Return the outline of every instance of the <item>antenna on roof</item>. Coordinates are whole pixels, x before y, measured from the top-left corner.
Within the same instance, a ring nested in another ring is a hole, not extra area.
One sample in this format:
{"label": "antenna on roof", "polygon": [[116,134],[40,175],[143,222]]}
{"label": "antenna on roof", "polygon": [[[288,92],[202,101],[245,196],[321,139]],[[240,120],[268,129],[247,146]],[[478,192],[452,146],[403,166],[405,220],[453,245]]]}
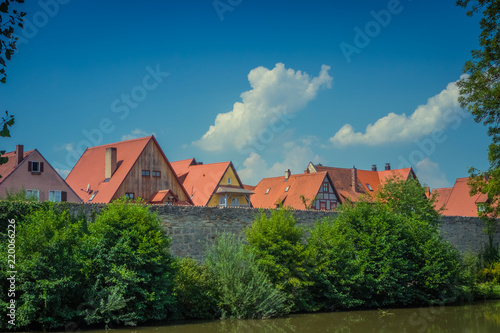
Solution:
{"label": "antenna on roof", "polygon": [[86,191],[88,193],[90,188],[90,184],[88,184]]}

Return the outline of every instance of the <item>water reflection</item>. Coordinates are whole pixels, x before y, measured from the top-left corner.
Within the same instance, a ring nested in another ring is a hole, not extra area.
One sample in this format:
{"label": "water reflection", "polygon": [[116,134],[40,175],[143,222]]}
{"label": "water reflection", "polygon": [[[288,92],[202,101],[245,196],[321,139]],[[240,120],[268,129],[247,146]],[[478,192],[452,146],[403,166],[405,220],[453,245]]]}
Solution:
{"label": "water reflection", "polygon": [[[362,333],[368,332],[401,333],[419,333],[423,332],[436,333],[458,332],[485,333],[500,333],[500,301],[492,301],[472,305],[460,306],[400,309],[307,314],[293,315],[288,317],[269,320],[229,320],[205,322],[170,323],[163,326],[144,327],[110,330],[115,333],[190,333],[194,332],[213,333],[249,333],[274,332],[278,333],[301,332]],[[103,332],[95,330],[85,332],[87,333]]]}

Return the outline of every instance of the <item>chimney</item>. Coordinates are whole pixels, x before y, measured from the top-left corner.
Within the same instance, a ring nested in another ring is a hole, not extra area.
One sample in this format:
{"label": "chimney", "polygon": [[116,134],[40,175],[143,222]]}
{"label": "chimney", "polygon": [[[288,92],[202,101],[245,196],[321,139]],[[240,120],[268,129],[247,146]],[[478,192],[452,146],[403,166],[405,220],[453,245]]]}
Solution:
{"label": "chimney", "polygon": [[105,163],[105,177],[106,179],[110,179],[117,167],[117,148],[113,147],[109,147],[111,148],[106,148]]}
{"label": "chimney", "polygon": [[386,171],[391,170],[390,163],[386,163],[385,165],[385,169]]}
{"label": "chimney", "polygon": [[22,145],[16,145],[16,146],[17,164],[15,165],[19,165],[22,161],[24,158],[24,146]]}
{"label": "chimney", "polygon": [[285,172],[285,181],[288,181],[289,177],[290,177],[291,173],[290,169],[287,169]]}
{"label": "chimney", "polygon": [[351,185],[354,191],[357,192],[357,170],[354,165],[352,169],[352,183]]}
{"label": "chimney", "polygon": [[377,167],[376,164],[373,164],[372,167],[372,171],[377,171]]}

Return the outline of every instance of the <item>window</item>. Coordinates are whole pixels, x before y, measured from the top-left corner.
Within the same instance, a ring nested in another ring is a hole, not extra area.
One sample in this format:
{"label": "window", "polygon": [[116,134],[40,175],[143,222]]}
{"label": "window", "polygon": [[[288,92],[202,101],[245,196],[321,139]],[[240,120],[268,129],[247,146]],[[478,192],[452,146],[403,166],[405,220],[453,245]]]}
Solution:
{"label": "window", "polygon": [[142,170],[142,176],[150,176],[150,170]]}
{"label": "window", "polygon": [[226,205],[226,200],[225,196],[220,196],[219,199],[219,205],[224,206]]}
{"label": "window", "polygon": [[39,174],[42,172],[43,172],[44,167],[44,163],[43,162],[33,161],[29,161],[28,164],[28,171],[32,173],[33,174]]}
{"label": "window", "polygon": [[265,193],[266,194],[268,194],[270,190],[270,188],[268,188]]}
{"label": "window", "polygon": [[328,183],[323,183],[323,192],[327,193],[328,191],[329,193],[329,188]]}
{"label": "window", "polygon": [[285,192],[289,192],[288,191],[290,187],[291,186],[287,186],[285,190]]}
{"label": "window", "polygon": [[160,171],[152,171],[152,176],[155,177],[160,177],[161,175]]}
{"label": "window", "polygon": [[228,181],[228,185],[231,185],[231,179],[229,176]]}
{"label": "window", "polygon": [[371,191],[373,191],[373,189],[370,184],[366,183],[367,188]]}
{"label": "window", "polygon": [[235,198],[232,198],[231,202],[231,206],[239,206],[239,198],[237,197],[233,197]]}
{"label": "window", "polygon": [[26,190],[26,197],[29,198],[33,198],[39,201],[39,190],[35,189],[30,189]]}
{"label": "window", "polygon": [[126,193],[125,196],[127,199],[134,199],[134,193]]}
{"label": "window", "polygon": [[49,201],[54,202],[61,202],[61,191],[56,191],[52,190],[50,191],[49,192]]}

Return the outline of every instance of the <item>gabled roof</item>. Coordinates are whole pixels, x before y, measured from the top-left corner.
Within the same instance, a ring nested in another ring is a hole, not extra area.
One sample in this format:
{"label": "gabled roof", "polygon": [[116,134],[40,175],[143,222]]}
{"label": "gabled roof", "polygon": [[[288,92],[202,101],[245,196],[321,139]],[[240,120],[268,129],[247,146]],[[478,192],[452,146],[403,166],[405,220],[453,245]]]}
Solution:
{"label": "gabled roof", "polygon": [[[444,205],[445,210],[441,214],[448,216],[463,216],[476,217],[478,210],[477,204],[479,203],[486,202],[488,196],[484,194],[477,194],[471,197],[470,194],[470,188],[468,184],[469,178],[465,177],[463,178],[458,178],[450,192],[447,200]],[[438,193],[443,192],[443,189],[435,189]],[[437,204],[436,207],[440,207]]]}
{"label": "gabled roof", "polygon": [[[4,157],[8,158],[8,161],[4,164],[0,165],[0,173],[1,177],[0,180],[0,184],[15,170],[23,163],[17,164],[17,156],[16,151],[12,151],[14,152],[9,152],[2,155],[2,157]],[[36,150],[31,150],[23,153],[23,160],[33,153]]]}
{"label": "gabled roof", "polygon": [[326,176],[331,182],[327,172],[316,172],[318,173],[292,174],[286,182],[284,176],[280,177],[266,178],[262,179],[255,188],[252,198],[252,203],[254,207],[263,208],[275,208],[278,202],[282,202],[285,207],[302,210],[306,208],[300,196],[304,196],[308,203],[315,198],[319,191]]}
{"label": "gabled roof", "polygon": [[[66,179],[66,181],[82,199],[86,203],[93,195],[92,203],[106,203],[110,202],[117,191],[150,141],[153,141],[158,148],[170,168],[170,164],[154,136],[149,136],[141,138],[129,140],[88,148],[87,148]],[[108,182],[105,182],[105,158],[106,148],[117,147],[117,168]],[[90,191],[86,192],[88,186]]]}
{"label": "gabled roof", "polygon": [[352,186],[353,169],[344,168],[328,167],[320,165],[314,165],[314,168],[319,172],[328,172],[329,175],[333,183],[341,198],[339,199],[343,202],[347,199],[354,201],[358,201],[360,196],[366,193],[365,187],[359,185],[359,180],[356,186],[355,191]]}
{"label": "gabled roof", "polygon": [[[358,201],[360,197],[365,194],[374,195],[380,187],[384,185],[390,177],[395,177],[407,180],[411,177],[417,179],[412,167],[400,169],[376,171],[368,170],[362,170],[351,168],[344,168],[330,167],[319,165],[313,165],[314,169],[319,172],[327,172],[332,180],[336,189],[341,196],[342,202],[346,199],[353,201]],[[356,174],[356,185],[354,189],[352,184],[354,171]]]}
{"label": "gabled roof", "polygon": [[178,176],[184,178],[182,183],[187,192],[189,197],[192,197],[193,204],[200,206],[206,206],[215,192],[228,168],[233,168],[234,173],[236,176],[239,184],[242,184],[231,162],[225,162],[206,164],[197,164],[194,159],[190,159],[173,162],[172,165]]}

